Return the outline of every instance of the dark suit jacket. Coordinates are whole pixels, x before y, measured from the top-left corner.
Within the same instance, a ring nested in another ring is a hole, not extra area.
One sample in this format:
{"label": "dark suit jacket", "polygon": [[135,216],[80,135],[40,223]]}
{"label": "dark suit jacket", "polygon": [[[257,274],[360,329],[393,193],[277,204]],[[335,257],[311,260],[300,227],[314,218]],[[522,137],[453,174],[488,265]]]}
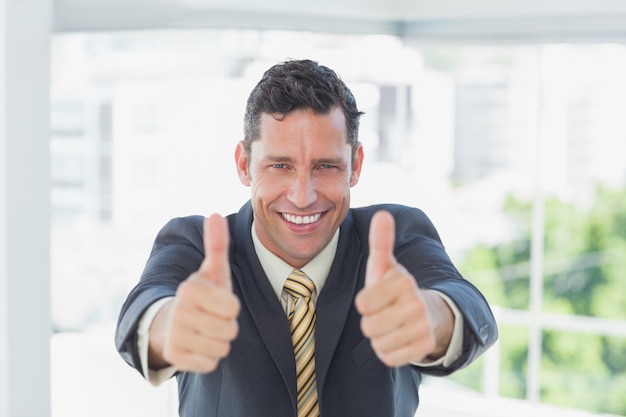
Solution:
{"label": "dark suit jacket", "polygon": [[[396,205],[381,205],[350,210],[342,225],[336,256],[317,302],[316,347],[315,357],[321,416],[349,416],[412,417],[418,405],[418,388],[422,373],[446,375],[467,365],[489,347],[497,339],[497,327],[487,302],[476,288],[461,277],[445,252],[437,232],[425,214],[417,209]],[[239,335],[232,345],[230,355],[221,361],[217,370],[209,374],[177,373],[181,417],[219,416],[274,416],[279,417],[296,416],[296,381],[294,356],[287,317],[258,260],[251,237],[252,209],[248,202],[239,212],[228,217],[231,239],[230,254],[233,290],[240,300]],[[360,329],[360,316],[354,306],[355,295],[363,287],[368,248],[368,231],[371,217],[378,209],[390,210],[396,221],[395,256],[416,278],[420,287],[435,289],[448,295],[457,304],[465,319],[462,356],[449,368],[437,367],[421,368],[413,366],[390,368],[380,362]],[[122,307],[117,329],[116,346],[121,355],[133,368],[141,369],[137,346],[137,326],[143,312],[157,299],[174,295],[178,284],[199,268],[203,259],[202,216],[173,219],[159,233],[141,279]]]}

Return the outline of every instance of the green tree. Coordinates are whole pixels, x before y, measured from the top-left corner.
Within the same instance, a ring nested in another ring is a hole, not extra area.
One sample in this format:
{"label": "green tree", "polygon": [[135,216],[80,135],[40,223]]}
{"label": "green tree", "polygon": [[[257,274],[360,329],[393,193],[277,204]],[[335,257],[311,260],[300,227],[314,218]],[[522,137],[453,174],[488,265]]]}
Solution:
{"label": "green tree", "polygon": [[[598,317],[626,320],[626,293],[624,286],[626,275],[626,190],[598,188],[593,203],[585,206],[550,197],[544,201],[544,296],[542,306],[544,312]],[[542,341],[541,400],[548,403],[622,415],[626,414],[626,338],[622,338],[549,330],[544,330]],[[480,245],[468,251],[460,267],[465,276],[480,288],[492,304],[509,309],[528,309],[529,297],[531,218],[532,205],[509,195],[502,210],[512,225],[513,234],[510,240],[490,247]],[[501,326],[501,394],[521,398],[525,396],[527,357],[527,329],[516,326]],[[462,374],[457,377],[460,381],[469,382],[469,378]]]}

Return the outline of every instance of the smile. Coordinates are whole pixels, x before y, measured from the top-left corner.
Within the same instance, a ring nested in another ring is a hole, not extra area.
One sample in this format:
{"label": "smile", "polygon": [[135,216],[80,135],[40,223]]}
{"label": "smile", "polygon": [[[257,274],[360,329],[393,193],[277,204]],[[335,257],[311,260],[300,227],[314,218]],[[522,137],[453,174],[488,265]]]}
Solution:
{"label": "smile", "polygon": [[313,214],[315,215],[305,216],[298,216],[286,213],[282,213],[283,218],[289,222],[291,223],[298,224],[308,224],[316,222],[320,219],[321,215],[321,213]]}

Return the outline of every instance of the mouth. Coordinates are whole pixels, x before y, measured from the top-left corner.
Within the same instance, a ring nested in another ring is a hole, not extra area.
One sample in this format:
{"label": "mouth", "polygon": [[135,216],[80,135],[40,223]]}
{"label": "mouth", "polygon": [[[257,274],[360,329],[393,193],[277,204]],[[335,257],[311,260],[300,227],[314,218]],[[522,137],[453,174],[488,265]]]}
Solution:
{"label": "mouth", "polygon": [[298,225],[306,225],[314,223],[318,221],[321,217],[323,213],[316,213],[311,215],[307,215],[303,216],[286,213],[281,213],[282,216],[287,222]]}

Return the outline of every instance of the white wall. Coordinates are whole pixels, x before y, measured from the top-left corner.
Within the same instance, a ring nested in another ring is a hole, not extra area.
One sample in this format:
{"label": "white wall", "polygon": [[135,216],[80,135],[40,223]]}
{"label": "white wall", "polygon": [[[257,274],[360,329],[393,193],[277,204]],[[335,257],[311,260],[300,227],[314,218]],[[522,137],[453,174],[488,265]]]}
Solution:
{"label": "white wall", "polygon": [[49,45],[52,11],[52,0],[0,0],[0,417],[50,416],[50,327],[49,288],[49,200],[48,111]]}

